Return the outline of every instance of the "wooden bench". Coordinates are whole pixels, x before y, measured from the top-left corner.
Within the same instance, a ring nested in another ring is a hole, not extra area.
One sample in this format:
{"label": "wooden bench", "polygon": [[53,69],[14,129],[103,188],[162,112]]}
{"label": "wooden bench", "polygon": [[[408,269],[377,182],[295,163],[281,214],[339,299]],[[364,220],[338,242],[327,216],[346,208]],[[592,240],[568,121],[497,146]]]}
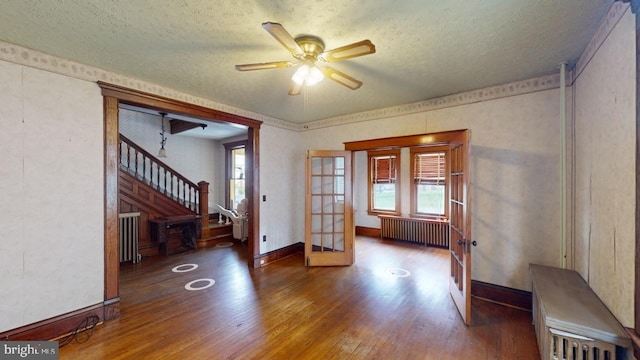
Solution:
{"label": "wooden bench", "polygon": [[575,271],[546,266],[531,264],[530,271],[532,282],[533,317],[540,354],[542,359],[576,359],[580,360],[595,359],[627,359],[630,353],[631,341],[625,330],[579,274]]}

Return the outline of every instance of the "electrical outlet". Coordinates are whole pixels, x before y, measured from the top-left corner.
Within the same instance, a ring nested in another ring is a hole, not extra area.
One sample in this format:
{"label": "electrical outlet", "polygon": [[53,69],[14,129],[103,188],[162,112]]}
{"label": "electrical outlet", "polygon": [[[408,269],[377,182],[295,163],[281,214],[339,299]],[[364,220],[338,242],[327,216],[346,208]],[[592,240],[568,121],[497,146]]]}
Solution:
{"label": "electrical outlet", "polygon": [[263,235],[262,241],[265,242],[267,241],[267,236],[265,235]]}
{"label": "electrical outlet", "polygon": [[266,202],[266,195],[263,195],[262,197],[262,201],[265,202]]}

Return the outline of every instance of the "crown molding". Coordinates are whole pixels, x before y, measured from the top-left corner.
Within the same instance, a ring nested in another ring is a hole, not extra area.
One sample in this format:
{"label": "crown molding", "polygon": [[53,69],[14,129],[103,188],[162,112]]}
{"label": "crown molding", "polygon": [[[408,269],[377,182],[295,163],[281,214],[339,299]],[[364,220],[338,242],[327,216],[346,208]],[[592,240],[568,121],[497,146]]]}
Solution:
{"label": "crown molding", "polygon": [[470,104],[502,98],[558,88],[560,85],[560,74],[552,74],[550,75],[484,88],[407,104],[329,118],[306,123],[303,124],[303,130],[310,130],[383,118],[394,117],[410,114]]}

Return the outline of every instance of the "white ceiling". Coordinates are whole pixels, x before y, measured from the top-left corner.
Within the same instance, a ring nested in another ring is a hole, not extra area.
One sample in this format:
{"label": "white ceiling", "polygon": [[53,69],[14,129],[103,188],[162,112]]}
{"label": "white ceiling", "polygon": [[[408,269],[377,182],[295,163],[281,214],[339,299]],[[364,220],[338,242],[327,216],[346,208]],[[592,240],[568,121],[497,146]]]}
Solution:
{"label": "white ceiling", "polygon": [[[613,0],[369,0],[311,0],[247,1],[209,0],[65,0],[53,1],[31,0],[3,0],[0,6],[0,40],[42,51],[59,57],[161,85],[189,94],[282,120],[299,123],[403,104],[549,74],[556,72],[561,61],[575,62],[602,21]],[[364,82],[359,90],[350,90],[327,79],[297,96],[287,95],[294,68],[241,72],[235,70],[233,65],[295,59],[260,25],[267,21],[281,23],[292,35],[311,34],[322,37],[328,50],[364,39],[370,39],[376,46],[377,53],[330,65]]]}

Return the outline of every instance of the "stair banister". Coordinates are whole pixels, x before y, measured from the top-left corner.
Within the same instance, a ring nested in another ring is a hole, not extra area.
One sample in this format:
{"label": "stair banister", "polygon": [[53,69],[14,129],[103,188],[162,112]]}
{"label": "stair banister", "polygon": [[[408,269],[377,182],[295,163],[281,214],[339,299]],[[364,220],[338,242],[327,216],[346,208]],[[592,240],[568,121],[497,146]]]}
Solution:
{"label": "stair banister", "polygon": [[[178,201],[182,202],[184,206],[202,216],[208,218],[208,183],[204,182],[197,184],[194,183],[144,149],[137,145],[125,136],[120,133],[120,163],[131,173],[135,176],[143,179],[153,187]],[[126,161],[123,162],[123,144],[126,144]],[[138,155],[142,157],[141,171],[139,171]],[[149,175],[147,176],[146,164],[147,158],[149,161]],[[135,167],[131,168],[131,158],[132,154],[135,158],[133,162]],[[155,178],[153,170],[155,162],[156,168]],[[201,188],[203,183],[207,185],[206,189]],[[163,173],[162,182],[161,179],[161,171]],[[179,184],[182,183],[182,190]]]}

